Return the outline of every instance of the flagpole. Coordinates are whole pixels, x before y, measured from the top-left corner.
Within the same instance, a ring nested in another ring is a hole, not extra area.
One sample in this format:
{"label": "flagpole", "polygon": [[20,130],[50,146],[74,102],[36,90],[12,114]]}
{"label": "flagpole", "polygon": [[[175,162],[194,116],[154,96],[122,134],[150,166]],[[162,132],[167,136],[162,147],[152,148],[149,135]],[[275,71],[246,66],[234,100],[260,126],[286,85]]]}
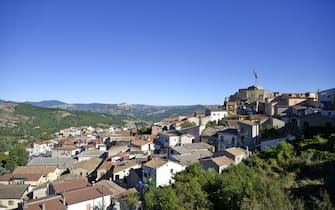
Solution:
{"label": "flagpole", "polygon": [[253,70],[253,72],[255,79],[255,86],[257,86],[258,75],[257,74],[255,70]]}

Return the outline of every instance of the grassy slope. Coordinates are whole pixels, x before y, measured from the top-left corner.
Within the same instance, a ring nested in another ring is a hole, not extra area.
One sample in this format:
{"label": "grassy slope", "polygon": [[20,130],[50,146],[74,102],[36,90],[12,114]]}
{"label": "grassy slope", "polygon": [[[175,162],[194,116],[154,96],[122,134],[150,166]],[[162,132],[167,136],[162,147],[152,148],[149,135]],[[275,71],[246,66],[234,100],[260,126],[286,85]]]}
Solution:
{"label": "grassy slope", "polygon": [[111,124],[122,126],[126,124],[125,120],[135,120],[131,117],[122,115],[110,115],[81,111],[66,111],[59,109],[53,109],[37,107],[26,104],[19,104],[14,107],[15,111],[7,114],[19,120],[15,127],[0,127],[0,150],[8,149],[8,146],[14,144],[20,139],[26,139],[30,141],[41,138],[42,135],[51,134],[61,129],[69,127],[89,125],[94,126],[107,126]]}

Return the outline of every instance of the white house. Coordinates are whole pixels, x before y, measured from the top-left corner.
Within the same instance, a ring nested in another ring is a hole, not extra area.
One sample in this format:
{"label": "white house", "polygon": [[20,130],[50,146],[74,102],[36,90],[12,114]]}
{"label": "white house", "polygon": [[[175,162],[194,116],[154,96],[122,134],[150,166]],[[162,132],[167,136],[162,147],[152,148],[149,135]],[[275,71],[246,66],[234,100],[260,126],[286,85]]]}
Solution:
{"label": "white house", "polygon": [[51,157],[55,158],[68,157],[72,157],[76,155],[77,152],[78,154],[80,150],[79,148],[71,147],[56,147],[51,150]]}
{"label": "white house", "polygon": [[215,121],[218,125],[218,121],[222,120],[224,118],[228,117],[228,111],[224,109],[216,108],[214,109],[207,109],[205,112],[205,116],[209,116],[210,117],[210,121]]}
{"label": "white house", "polygon": [[270,147],[274,146],[278,143],[282,141],[287,141],[285,140],[291,141],[295,140],[295,136],[289,135],[288,136],[272,138],[271,139],[261,140],[260,145],[260,151],[262,152],[267,148],[265,147]]}
{"label": "white house", "polygon": [[137,162],[136,158],[131,160],[129,160],[121,162],[121,164],[116,165],[112,170],[112,180],[118,183],[122,183],[121,184],[125,183],[125,179],[129,176],[131,169],[138,169],[142,167],[142,164]]}
{"label": "white house", "polygon": [[47,141],[43,141],[35,142],[33,145],[33,155],[45,154],[49,152],[51,152],[51,151],[55,144],[55,142],[50,140],[45,140]]}
{"label": "white house", "polygon": [[217,150],[218,151],[222,151],[226,148],[235,147],[239,144],[239,137],[238,130],[234,128],[229,128],[219,132],[218,133]]}
{"label": "white house", "polygon": [[166,148],[169,147],[173,147],[180,143],[182,133],[180,131],[174,130],[170,130],[166,132],[161,132],[158,134],[157,141],[162,146]]}
{"label": "white house", "polygon": [[235,165],[239,164],[242,160],[248,158],[250,154],[249,151],[245,150],[241,148],[237,148],[233,147],[234,148],[225,149],[224,154],[229,158],[233,160],[233,164]]}
{"label": "white house", "polygon": [[222,156],[214,157],[203,159],[200,162],[201,165],[204,170],[209,171],[215,171],[220,174],[226,169],[234,163],[234,161],[230,158],[224,155]]}
{"label": "white house", "polygon": [[155,181],[155,185],[156,187],[161,186],[165,186],[174,183],[174,178],[175,174],[185,169],[185,167],[178,163],[168,160],[160,158],[154,158],[148,162],[143,165],[143,171],[142,175],[143,181],[144,183],[148,183],[150,181]]}
{"label": "white house", "polygon": [[183,134],[182,136],[181,134],[180,144],[181,146],[185,144],[190,144],[194,142],[195,137],[193,135],[189,134]]}
{"label": "white house", "polygon": [[260,130],[260,126],[258,122],[256,122],[248,120],[240,120],[239,122],[238,120],[239,131],[241,144],[244,146],[248,146],[250,149],[254,149],[256,147],[258,136],[259,138]]}
{"label": "white house", "polygon": [[103,158],[106,154],[107,156],[107,152],[98,150],[87,150],[89,151],[84,151],[77,155],[79,163],[81,161],[88,160],[92,158]]}
{"label": "white house", "polygon": [[[111,205],[111,194],[110,196],[106,188],[104,193],[103,187],[102,189],[94,187],[85,187],[87,188],[83,188],[66,192],[65,191],[62,195],[64,200],[64,204],[66,205],[68,210],[89,209],[107,209],[107,207]],[[105,208],[100,208],[103,207]]]}
{"label": "white house", "polygon": [[140,139],[138,140],[134,140],[136,141],[131,142],[131,151],[133,151],[137,152],[150,154],[152,150],[153,151],[155,149],[154,144],[152,141],[148,141]]}
{"label": "white house", "polygon": [[0,185],[0,206],[1,206],[5,209],[9,210],[10,209],[19,209],[21,204],[23,203],[26,196],[29,191],[29,185],[27,184],[15,184],[11,185]]}

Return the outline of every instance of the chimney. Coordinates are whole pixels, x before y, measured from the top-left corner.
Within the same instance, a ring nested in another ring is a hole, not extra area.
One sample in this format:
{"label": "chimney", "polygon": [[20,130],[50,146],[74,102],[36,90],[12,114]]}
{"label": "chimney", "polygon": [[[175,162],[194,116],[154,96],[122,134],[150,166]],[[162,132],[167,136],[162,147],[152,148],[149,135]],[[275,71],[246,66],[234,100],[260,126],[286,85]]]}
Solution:
{"label": "chimney", "polygon": [[44,201],[42,204],[42,210],[46,210],[46,206]]}
{"label": "chimney", "polygon": [[66,206],[66,199],[67,198],[63,197],[63,205]]}

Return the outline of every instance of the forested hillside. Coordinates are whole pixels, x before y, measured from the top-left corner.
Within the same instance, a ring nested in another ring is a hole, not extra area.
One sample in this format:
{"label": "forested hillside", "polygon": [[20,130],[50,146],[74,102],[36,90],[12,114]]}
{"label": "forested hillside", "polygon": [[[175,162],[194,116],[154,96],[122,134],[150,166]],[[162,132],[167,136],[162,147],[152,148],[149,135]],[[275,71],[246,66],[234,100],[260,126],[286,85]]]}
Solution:
{"label": "forested hillside", "polygon": [[160,188],[156,188],[149,186],[146,190],[144,198],[145,209],[165,209],[167,210],[180,209],[276,209],[280,210],[287,209],[334,209],[335,197],[335,134],[327,134],[316,135],[312,137],[308,136],[303,140],[298,140],[292,144],[283,142],[261,154],[255,154],[248,160],[244,163],[232,167],[220,175],[215,172],[206,172],[201,169],[199,165],[194,165],[176,176],[176,182],[171,186]]}
{"label": "forested hillside", "polygon": [[11,145],[17,144],[18,140],[25,140],[30,141],[38,139],[50,138],[51,134],[64,128],[79,126],[93,126],[106,127],[112,124],[120,126],[124,126],[128,121],[138,121],[135,118],[123,115],[113,115],[101,114],[84,111],[71,111],[53,108],[46,108],[38,107],[26,104],[6,103],[0,103],[0,151],[7,151]]}

